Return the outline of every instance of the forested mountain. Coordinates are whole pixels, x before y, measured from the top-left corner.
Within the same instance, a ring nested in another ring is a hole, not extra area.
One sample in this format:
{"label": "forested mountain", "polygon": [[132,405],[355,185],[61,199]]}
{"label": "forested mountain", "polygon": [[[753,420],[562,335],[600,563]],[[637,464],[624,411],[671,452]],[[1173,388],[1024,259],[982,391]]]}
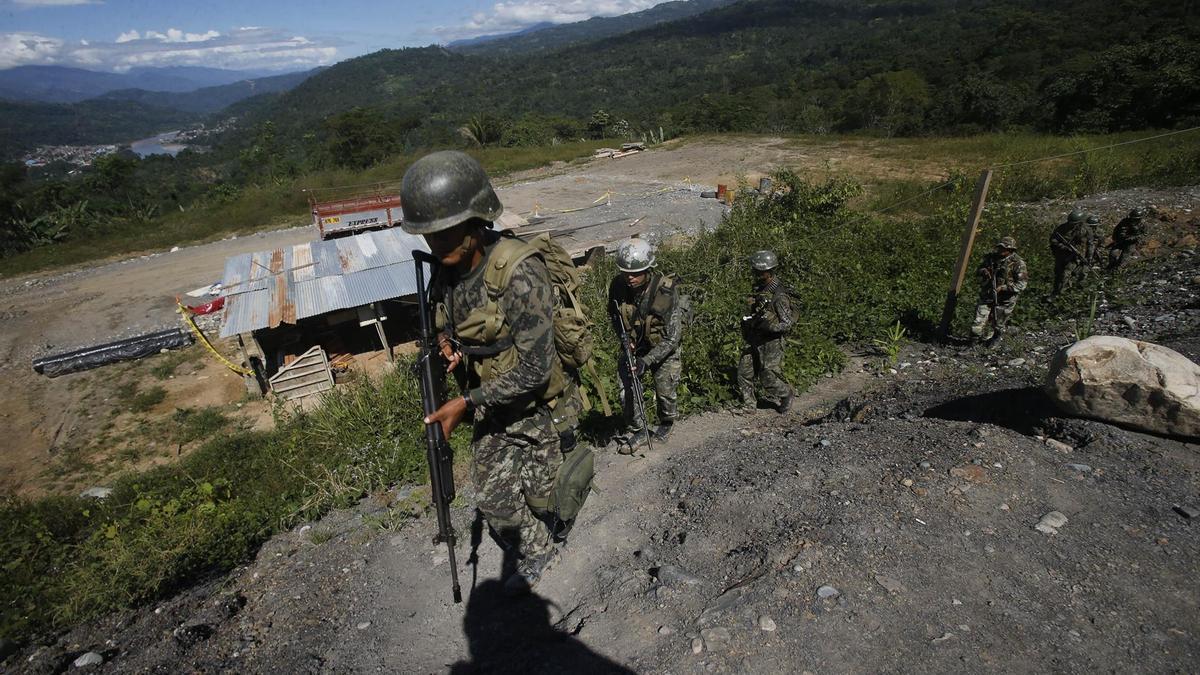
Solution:
{"label": "forested mountain", "polygon": [[676,21],[704,13],[713,9],[733,4],[736,0],[672,0],[642,11],[611,17],[596,17],[580,22],[557,25],[544,25],[505,36],[497,36],[449,44],[452,50],[475,54],[514,54],[553,50],[573,44],[600,40],[648,28],[659,24]]}
{"label": "forested mountain", "polygon": [[88,145],[126,142],[198,121],[197,115],[176,110],[152,106],[132,101],[93,100],[72,104],[13,102],[0,100],[0,157],[16,157],[21,153],[39,145]]}
{"label": "forested mountain", "polygon": [[[1187,4],[1128,0],[911,0],[744,0],[694,16],[621,35],[549,50],[527,52],[494,48],[454,51],[436,47],[382,51],[336,64],[263,108],[250,122],[271,121],[283,140],[330,137],[367,123],[387,130],[406,146],[456,142],[463,124],[478,141],[511,143],[542,142],[574,133],[644,130],[806,132],[865,131],[887,135],[990,130],[1019,127],[1058,131],[1102,131],[1176,125],[1200,119],[1200,23]],[[529,40],[557,28],[531,33]]]}
{"label": "forested mountain", "polygon": [[231,84],[248,78],[267,77],[265,73],[190,66],[152,67],[134,68],[125,73],[111,73],[59,66],[21,66],[0,71],[0,97],[8,100],[65,103],[77,102],[122,89],[138,89],[160,92],[189,92],[201,88]]}
{"label": "forested mountain", "polygon": [[97,98],[108,100],[128,100],[163,108],[170,108],[186,112],[203,114],[217,112],[241,100],[262,94],[288,91],[321,69],[252,79],[184,92],[150,91],[142,89],[126,89],[109,92]]}

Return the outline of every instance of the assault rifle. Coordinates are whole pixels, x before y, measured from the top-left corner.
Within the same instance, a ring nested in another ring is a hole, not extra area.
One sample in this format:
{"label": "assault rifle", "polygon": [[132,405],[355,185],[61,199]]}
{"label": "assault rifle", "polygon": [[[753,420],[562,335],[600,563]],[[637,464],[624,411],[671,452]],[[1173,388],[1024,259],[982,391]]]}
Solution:
{"label": "assault rifle", "polygon": [[[425,424],[425,436],[431,485],[431,497],[436,511],[438,530],[433,539],[434,544],[445,542],[448,548],[448,557],[454,603],[460,603],[462,599],[458,577],[455,553],[456,536],[450,516],[450,505],[455,497],[452,449],[445,437],[440,423]],[[413,368],[420,381],[423,412],[426,417],[433,414],[444,401],[444,369],[435,369],[434,357],[441,354],[431,323],[431,312],[425,280],[424,265],[429,264],[431,269],[440,262],[427,252],[413,250],[418,311],[420,357]]]}
{"label": "assault rifle", "polygon": [[[628,372],[631,392],[629,398],[634,399],[631,403],[634,407],[638,418],[648,425],[648,420],[645,413],[644,398],[644,391],[641,380],[641,374],[636,371],[635,362],[636,358],[633,352],[632,344],[627,327],[617,302],[612,300],[613,310],[617,320],[618,337],[622,347],[625,362]],[[653,447],[648,427],[646,428],[646,442],[648,451],[653,453]]]}
{"label": "assault rifle", "polygon": [[1058,242],[1063,247],[1075,256],[1076,260],[1087,265],[1087,260],[1063,235],[1056,231],[1057,232],[1052,233],[1052,239]]}

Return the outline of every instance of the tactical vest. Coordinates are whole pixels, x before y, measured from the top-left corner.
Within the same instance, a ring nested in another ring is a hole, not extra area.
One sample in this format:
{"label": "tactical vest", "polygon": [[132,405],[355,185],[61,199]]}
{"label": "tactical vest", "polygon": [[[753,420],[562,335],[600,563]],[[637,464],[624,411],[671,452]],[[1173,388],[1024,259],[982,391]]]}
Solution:
{"label": "tactical vest", "polygon": [[667,318],[674,304],[678,300],[676,287],[678,279],[661,273],[653,273],[645,290],[634,302],[636,291],[622,279],[623,293],[618,302],[618,308],[638,346],[647,350],[660,343],[664,336]]}
{"label": "tactical vest", "polygon": [[589,323],[575,294],[578,287],[578,273],[569,255],[546,234],[527,241],[510,234],[502,234],[484,261],[483,282],[487,297],[485,304],[473,309],[463,321],[453,326],[453,333],[480,382],[486,382],[511,371],[518,363],[518,354],[500,304],[501,299],[509,286],[513,272],[527,258],[536,257],[546,265],[553,289],[553,335],[557,358],[553,360],[549,382],[538,398],[554,407],[557,400],[577,378],[576,370],[590,360],[593,346]]}

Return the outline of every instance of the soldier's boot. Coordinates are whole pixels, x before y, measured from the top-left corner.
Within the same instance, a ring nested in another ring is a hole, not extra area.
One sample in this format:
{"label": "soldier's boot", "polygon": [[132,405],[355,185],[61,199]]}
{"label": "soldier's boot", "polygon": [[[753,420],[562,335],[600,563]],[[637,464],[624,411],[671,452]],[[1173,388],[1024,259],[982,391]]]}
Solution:
{"label": "soldier's boot", "polygon": [[645,427],[637,430],[629,436],[625,445],[618,449],[619,454],[626,455],[632,455],[641,447],[646,445],[649,438],[649,433]]}
{"label": "soldier's boot", "polygon": [[652,434],[655,441],[663,442],[667,439],[673,430],[674,424],[672,420],[665,420],[664,422],[656,427]]}
{"label": "soldier's boot", "polygon": [[775,407],[777,412],[780,414],[786,414],[790,409],[794,395],[789,391],[779,402]]}
{"label": "soldier's boot", "polygon": [[1000,342],[1002,338],[1002,331],[998,330],[993,332],[991,337],[986,340],[983,344],[986,348],[993,348],[997,346]]}
{"label": "soldier's boot", "polygon": [[504,581],[503,588],[505,595],[509,597],[516,597],[530,593],[544,574],[558,559],[558,549],[553,549],[548,552],[539,556],[526,557],[518,563],[517,570]]}

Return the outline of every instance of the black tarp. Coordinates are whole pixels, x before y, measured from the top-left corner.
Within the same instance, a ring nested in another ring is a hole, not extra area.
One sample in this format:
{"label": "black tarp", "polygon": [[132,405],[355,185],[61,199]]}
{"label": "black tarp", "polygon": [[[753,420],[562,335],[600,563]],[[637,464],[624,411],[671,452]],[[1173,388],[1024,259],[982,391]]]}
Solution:
{"label": "black tarp", "polygon": [[117,362],[138,359],[159,353],[163,350],[183,347],[192,344],[192,335],[184,328],[174,328],[116,341],[34,359],[32,363],[33,370],[48,377],[55,377],[66,374],[83,371]]}

